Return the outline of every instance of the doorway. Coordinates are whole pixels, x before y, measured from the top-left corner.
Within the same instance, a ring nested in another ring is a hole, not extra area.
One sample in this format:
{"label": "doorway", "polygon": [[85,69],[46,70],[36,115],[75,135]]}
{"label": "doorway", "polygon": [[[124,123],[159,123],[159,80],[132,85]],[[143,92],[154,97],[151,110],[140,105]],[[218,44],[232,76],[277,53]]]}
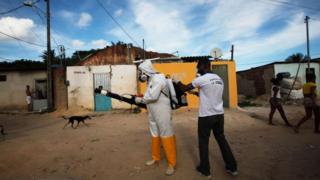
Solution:
{"label": "doorway", "polygon": [[[110,73],[97,73],[93,74],[94,85],[94,89],[97,88],[101,88],[105,90],[111,90],[111,86]],[[111,98],[107,96],[99,94],[94,94],[95,106],[95,111],[107,111],[111,109],[112,107]]]}
{"label": "doorway", "polygon": [[229,107],[229,89],[228,72],[228,66],[226,65],[212,65],[211,68],[212,72],[216,74],[222,78],[224,83],[223,100],[224,107]]}

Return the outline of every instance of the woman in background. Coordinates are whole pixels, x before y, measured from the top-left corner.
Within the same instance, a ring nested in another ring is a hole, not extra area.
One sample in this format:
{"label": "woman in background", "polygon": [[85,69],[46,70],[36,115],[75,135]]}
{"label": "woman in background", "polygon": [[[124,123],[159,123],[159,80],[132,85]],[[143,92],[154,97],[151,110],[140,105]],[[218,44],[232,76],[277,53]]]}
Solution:
{"label": "woman in background", "polygon": [[285,113],[281,104],[280,86],[280,82],[279,78],[272,78],[271,81],[272,85],[271,90],[271,97],[269,101],[270,103],[271,110],[269,116],[269,125],[274,125],[272,121],[273,120],[273,116],[276,110],[278,110],[282,118],[286,124],[287,126],[291,126],[291,125],[288,121],[286,117]]}

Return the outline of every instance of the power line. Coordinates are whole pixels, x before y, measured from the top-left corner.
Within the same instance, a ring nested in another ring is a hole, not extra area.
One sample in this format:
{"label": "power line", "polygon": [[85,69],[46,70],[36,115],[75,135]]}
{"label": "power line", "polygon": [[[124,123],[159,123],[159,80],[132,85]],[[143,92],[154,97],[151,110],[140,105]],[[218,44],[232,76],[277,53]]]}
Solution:
{"label": "power line", "polygon": [[[39,8],[36,6],[34,5],[31,7],[33,11],[37,14],[41,21],[44,26],[46,26],[44,17],[40,15],[42,14],[39,13],[39,11],[43,13],[43,11]],[[53,40],[56,45],[56,46],[60,46],[59,45],[53,35],[51,36]],[[33,7],[35,8],[32,8]]]}
{"label": "power line", "polygon": [[8,34],[4,33],[0,31],[0,35],[1,34],[14,39],[18,41],[19,41],[32,45],[40,47],[48,47],[44,45],[42,45],[28,41],[22,39],[17,37],[12,36]]}
{"label": "power line", "polygon": [[23,4],[15,8],[8,10],[4,12],[0,12],[0,15],[5,15],[10,13],[16,11],[21,8],[25,6]]}
{"label": "power line", "polygon": [[320,18],[311,18],[310,16],[310,19],[316,21],[320,21]]}
{"label": "power line", "polygon": [[[5,15],[11,13],[20,9],[21,8],[25,7],[26,5],[26,4],[22,2],[23,3],[19,6],[9,10],[2,12],[0,12],[0,15]],[[41,0],[37,0],[37,1],[31,3],[34,4],[35,4],[39,2]]]}
{"label": "power line", "polygon": [[[19,44],[22,49],[22,46],[20,42],[23,41],[23,42],[37,46],[42,46],[42,45],[31,42],[21,39],[19,41],[18,39],[20,38],[16,37],[16,36],[12,29],[10,25],[8,23],[9,30],[10,30],[12,35],[7,34],[3,32],[2,33],[2,34],[12,38],[18,40],[19,43]],[[41,41],[39,38],[38,34],[37,36],[33,31],[31,31],[35,36],[37,39]],[[23,4],[23,6],[27,6],[26,5],[22,0],[20,0],[21,4]],[[34,4],[36,4],[41,1],[39,0],[36,1],[31,3]]]}
{"label": "power line", "polygon": [[290,6],[292,8],[301,8],[311,11],[315,12],[319,12],[320,10],[320,9],[313,8],[311,7],[303,6],[296,4],[282,1],[274,0],[256,0],[264,3],[267,3],[271,5],[283,5]]}
{"label": "power line", "polygon": [[104,6],[99,0],[96,0],[96,1],[104,10],[107,14],[120,28],[129,38],[130,39],[139,47],[140,47],[139,45],[134,39],[124,28],[112,15]]}
{"label": "power line", "polygon": [[[23,51],[27,54],[30,55],[30,52],[26,50],[23,46],[21,41],[16,41],[22,51]],[[14,34],[13,30],[11,26],[11,23],[10,22],[6,22],[9,24],[7,25],[10,31],[12,36],[17,37],[15,33]],[[12,2],[13,1],[7,0],[10,5],[9,7],[13,7],[16,6],[12,4]],[[20,11],[16,11],[13,13],[19,14],[17,15],[22,16],[20,13]],[[25,3],[21,0],[20,0],[21,4],[25,5],[23,4]],[[36,3],[40,1],[38,0],[38,1]]]}
{"label": "power line", "polygon": [[40,8],[34,4],[33,7],[41,12],[41,13],[46,14],[45,11]]}
{"label": "power line", "polygon": [[[16,37],[16,36],[13,32],[10,26],[8,25],[10,29],[10,30],[13,35],[10,35],[0,31],[0,34],[11,38],[17,40],[22,49],[21,41],[22,42],[35,46],[40,47],[47,47],[47,46],[39,44],[32,42]],[[39,2],[40,2],[40,0],[36,0],[38,1],[31,2],[32,4],[26,6],[30,6],[35,13],[37,14],[41,21],[44,26],[45,24],[44,19],[42,15],[40,14],[45,12],[40,8],[35,5],[36,4]],[[52,38],[57,47],[59,46],[55,38],[53,36]],[[69,48],[67,47],[66,49],[77,51],[80,51],[77,49]],[[23,5],[20,6],[23,7],[27,5],[21,0],[20,1]],[[7,60],[12,60],[14,59],[2,58],[0,56],[0,59]],[[36,38],[37,38],[41,37],[36,35],[38,34],[34,34],[36,33],[32,31]],[[11,12],[15,11],[13,9],[9,11]],[[16,9],[18,8],[13,8]],[[39,40],[41,41],[40,38]],[[8,12],[7,10],[6,12]],[[35,8],[32,8],[33,7]]]}
{"label": "power line", "polygon": [[[14,33],[12,28],[10,24],[8,24],[8,27],[12,35],[13,34],[15,36],[17,35]],[[17,44],[21,47],[19,48],[23,49],[20,41],[17,41]]]}
{"label": "power line", "polygon": [[316,11],[319,12],[320,10],[320,9],[315,8],[306,6],[300,5],[293,3],[288,2],[286,1],[272,0],[267,0],[269,1],[285,5],[296,7],[307,9],[312,11]]}
{"label": "power line", "polygon": [[[41,23],[45,26],[46,26],[45,19],[41,14],[41,13],[44,14],[45,14],[44,10],[43,10],[37,6],[33,4],[32,5],[33,8],[32,9],[38,16],[41,21]],[[52,38],[54,43],[55,43],[57,47],[57,49],[60,45],[53,35],[51,35],[51,39]],[[75,51],[79,51],[79,49],[75,49],[71,48],[65,46],[65,49],[73,50]],[[55,30],[51,28],[51,30],[57,34],[58,34]]]}
{"label": "power line", "polygon": [[[290,6],[289,7],[291,10],[292,8],[292,11],[288,11],[284,13],[278,14],[273,15],[276,17],[278,17],[278,18],[283,16],[283,14],[286,14],[286,16],[291,16],[297,13],[298,8]],[[277,6],[278,7],[279,5],[280,4],[273,1],[267,0],[253,0],[253,1],[269,5]],[[310,10],[311,12],[307,14],[310,14],[310,16],[317,16],[315,15],[319,12],[318,11],[312,10]],[[298,7],[300,6],[298,5],[297,5]],[[316,20],[318,19],[313,19]],[[283,5],[282,3],[281,5]]]}
{"label": "power line", "polygon": [[[35,5],[41,1],[39,0],[33,2],[31,1],[25,1],[25,2],[22,0],[18,0],[22,3],[20,4],[24,4],[24,6],[30,7],[35,13],[36,11],[37,16],[38,15],[44,26],[46,26],[42,17],[38,12],[33,9],[33,7],[38,7]],[[39,34],[34,31],[31,31],[31,32],[35,38],[38,38],[36,39],[40,41],[38,42],[40,42],[44,41],[40,38],[41,36]],[[18,15],[18,12],[17,13]]]}

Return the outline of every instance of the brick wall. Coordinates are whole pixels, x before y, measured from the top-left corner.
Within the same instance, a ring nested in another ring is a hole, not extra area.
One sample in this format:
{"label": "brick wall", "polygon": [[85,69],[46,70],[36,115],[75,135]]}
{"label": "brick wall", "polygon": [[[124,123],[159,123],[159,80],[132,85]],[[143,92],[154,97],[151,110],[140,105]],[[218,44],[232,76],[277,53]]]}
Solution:
{"label": "brick wall", "polygon": [[54,108],[57,110],[66,110],[67,108],[67,86],[65,85],[66,75],[66,71],[65,67],[61,67],[53,70],[53,86],[54,104]]}
{"label": "brick wall", "polygon": [[265,66],[264,66],[252,69],[245,71],[238,72],[237,75],[238,93],[247,96],[257,97],[258,96],[270,93],[271,83],[270,85],[270,80],[273,76],[274,78],[274,73],[273,64]]}

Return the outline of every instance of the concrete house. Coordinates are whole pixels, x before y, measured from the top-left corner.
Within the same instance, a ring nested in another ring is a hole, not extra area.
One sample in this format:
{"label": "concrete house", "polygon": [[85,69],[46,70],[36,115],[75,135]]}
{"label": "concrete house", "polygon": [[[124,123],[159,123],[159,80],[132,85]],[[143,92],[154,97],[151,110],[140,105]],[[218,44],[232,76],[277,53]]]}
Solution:
{"label": "concrete house", "polygon": [[108,97],[95,94],[94,89],[100,86],[110,91],[120,94],[137,94],[136,65],[101,65],[99,66],[75,66],[67,67],[67,81],[68,85],[67,89],[68,95],[68,109],[78,108],[82,108],[90,110],[101,111],[106,111],[112,108],[115,109],[130,108],[130,105]]}
{"label": "concrete house", "polygon": [[[94,89],[100,86],[113,92],[121,95],[143,93],[145,89],[145,84],[139,83],[137,79],[137,67],[132,62],[136,57],[145,55],[146,58],[154,58],[159,57],[163,59],[152,62],[157,70],[167,75],[176,75],[181,77],[182,82],[187,83],[191,82],[195,77],[196,67],[197,61],[210,58],[209,56],[175,57],[169,54],[144,51],[140,48],[132,47],[130,49],[125,45],[119,45],[117,46],[108,47],[90,55],[76,66],[68,67],[66,75],[67,85],[68,108],[84,108],[89,110],[102,111],[106,111],[110,109],[128,108],[132,107],[129,104],[121,102],[115,99],[111,99],[105,96],[102,97],[98,94],[94,94]],[[237,95],[236,67],[234,61],[224,60],[216,60],[212,62],[212,70],[223,78],[225,85],[224,98],[223,96],[225,107],[237,107],[238,102]],[[194,108],[198,107],[198,98],[192,95],[188,95],[189,108]]]}
{"label": "concrete house", "polygon": [[33,109],[38,110],[41,108],[46,108],[47,104],[46,95],[46,70],[43,68],[37,68],[27,67],[25,68],[0,68],[0,110],[25,110],[27,105],[26,102],[26,95],[25,91],[26,89],[26,85],[29,85],[34,99],[34,105]]}
{"label": "concrete house", "polygon": [[77,108],[81,108],[98,111],[105,111],[112,109],[131,108],[129,104],[94,93],[94,89],[101,86],[105,89],[121,95],[132,94],[137,94],[137,69],[133,62],[136,57],[145,55],[146,58],[163,57],[169,57],[173,55],[163,53],[159,53],[148,51],[143,52],[143,49],[124,44],[122,44],[105,48],[89,55],[76,66],[67,67],[66,73],[68,105],[68,109]]}
{"label": "concrete house", "polygon": [[[261,66],[242,71],[238,71],[237,74],[238,93],[246,96],[250,96],[255,97],[266,94],[270,95],[271,89],[271,85],[270,81],[272,77],[275,77],[278,73],[289,72],[291,77],[295,77],[297,73],[297,78],[303,82],[301,83],[305,83],[306,72],[308,67],[307,62],[298,63],[296,62],[275,62]],[[312,60],[310,64],[310,69],[315,73],[316,77],[316,83],[318,87],[320,87],[320,71],[319,62],[316,60]]]}
{"label": "concrete house", "polygon": [[[207,56],[189,56],[187,57],[182,57],[177,60],[170,60],[170,58],[165,58],[169,60],[157,60],[153,62],[155,68],[162,73],[166,75],[175,76],[179,78],[184,84],[189,83],[195,78],[196,72],[196,68],[197,62],[211,57]],[[236,76],[236,66],[234,61],[228,60],[213,60],[211,64],[211,70],[222,78],[224,82],[224,86],[223,99],[225,107],[236,108],[238,103],[237,85]],[[199,104],[199,98],[191,94],[187,96],[188,102],[188,107],[193,108],[197,108]],[[140,92],[144,92],[146,87],[145,83],[140,83],[139,81],[139,86]]]}

